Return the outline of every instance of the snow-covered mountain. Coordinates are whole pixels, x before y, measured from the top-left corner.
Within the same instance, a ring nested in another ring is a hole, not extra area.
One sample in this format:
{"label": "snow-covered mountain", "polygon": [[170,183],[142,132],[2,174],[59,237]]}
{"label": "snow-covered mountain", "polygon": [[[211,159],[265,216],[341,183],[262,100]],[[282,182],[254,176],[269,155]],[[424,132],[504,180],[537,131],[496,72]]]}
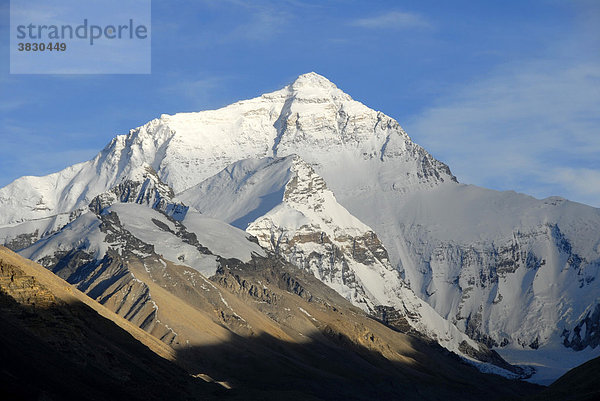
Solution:
{"label": "snow-covered mountain", "polygon": [[406,276],[414,290],[445,316],[455,321],[466,331],[495,346],[505,343],[514,343],[535,348],[551,341],[560,341],[575,349],[582,349],[589,345],[596,347],[599,343],[592,324],[585,330],[575,330],[579,323],[596,315],[600,296],[597,279],[600,272],[600,210],[558,198],[540,200],[512,192],[501,193],[472,186],[455,185],[412,195],[402,207],[398,208],[399,223],[404,252],[400,254]]}
{"label": "snow-covered mountain", "polygon": [[491,353],[478,345],[414,294],[404,283],[398,271],[390,264],[386,250],[373,230],[348,212],[337,200],[322,178],[296,154],[281,158],[246,159],[232,164],[214,176],[180,194],[179,199],[195,208],[205,215],[220,219],[243,229],[257,238],[260,245],[282,256],[289,262],[308,271],[354,304],[369,313],[383,318],[394,313],[397,327],[410,328],[437,341],[446,348],[465,357],[471,355],[486,360],[494,357]]}
{"label": "snow-covered mountain", "polygon": [[[256,228],[245,232],[228,224],[228,218],[213,219],[208,213],[199,213],[192,207],[183,205],[173,198],[173,191],[159,179],[151,168],[137,181],[127,180],[93,199],[86,212],[82,212],[70,223],[21,250],[20,254],[45,266],[95,299],[169,344],[181,342],[180,334],[172,330],[173,323],[158,315],[159,306],[155,302],[151,283],[139,277],[146,277],[173,287],[199,284],[206,291],[207,278],[218,277],[230,263],[250,263],[255,257],[266,258],[268,254],[259,244],[284,257],[297,266],[306,268],[323,282],[372,315],[395,314],[395,327],[435,341],[486,371],[492,371],[511,377],[522,375],[524,371],[508,364],[482,344],[475,342],[442,317],[404,285],[397,271],[388,262],[386,252],[374,232],[351,215],[341,206],[312,168],[296,155],[281,159],[248,160],[240,162],[242,171],[253,166],[268,173],[260,180],[242,174],[243,181],[255,189],[247,192],[246,202],[265,198],[262,193],[275,185],[269,175],[288,177],[277,191],[282,194],[278,201],[284,209],[277,214],[284,220],[264,227],[270,219],[270,213],[255,222]],[[273,247],[269,240],[272,231],[279,231],[281,237],[303,243],[294,247],[293,257],[289,247]],[[168,263],[188,268],[183,277],[168,270]],[[227,171],[212,178],[225,184],[223,174],[229,176]],[[310,249],[305,262],[300,254]],[[186,192],[188,197],[197,191],[195,187]],[[225,192],[231,185],[219,185]],[[251,208],[240,203],[242,210]]]}
{"label": "snow-covered mountain", "polygon": [[[377,170],[383,160],[388,160],[395,168],[392,177],[380,177],[390,185],[397,181],[395,189],[399,190],[421,185],[431,186],[435,183],[454,179],[448,168],[414,143],[394,120],[353,100],[324,77],[314,73],[301,75],[294,83],[280,90],[250,100],[240,101],[222,109],[162,116],[113,140],[92,160],[74,165],[59,172],[43,177],[21,177],[0,190],[0,225],[12,224],[69,212],[86,206],[97,195],[113,188],[125,180],[140,181],[148,166],[155,170],[160,178],[177,193],[189,188],[218,172],[231,163],[248,157],[282,156],[296,153],[309,163],[321,166],[333,177],[337,176],[340,168],[338,161],[347,160],[358,169]],[[360,174],[369,183],[369,174]],[[344,182],[352,187],[354,182]],[[403,180],[395,180],[400,175]]]}
{"label": "snow-covered mountain", "polygon": [[[116,199],[125,195],[129,182],[146,183],[150,171],[181,196],[191,204],[202,200],[188,199],[189,189],[212,180],[213,185],[226,185],[218,179],[220,171],[239,160],[298,155],[322,178],[342,209],[362,224],[361,233],[374,232],[388,254],[389,262],[417,295],[466,333],[493,346],[525,348],[564,346],[577,350],[598,346],[600,324],[598,276],[600,261],[600,210],[557,198],[541,200],[510,192],[499,192],[457,183],[449,168],[412,141],[396,121],[353,100],[324,77],[309,72],[283,89],[216,110],[163,116],[116,138],[93,159],[45,177],[23,177],[0,190],[0,238],[17,248],[39,239],[82,214],[95,197],[110,190]],[[263,198],[253,200],[233,198],[210,199],[228,191],[205,190],[210,202],[221,202],[214,218],[236,218],[230,222],[247,230],[263,229],[289,214],[269,214],[282,198],[278,192],[288,183],[288,170],[274,174]],[[236,165],[234,182],[259,174],[257,161]],[[149,204],[161,197],[142,197],[140,201]],[[253,203],[252,214],[244,213],[244,206]],[[256,222],[252,229],[243,225]]]}
{"label": "snow-covered mountain", "polygon": [[[193,211],[174,214],[174,219],[158,208],[163,204],[155,201],[152,208],[142,202],[127,202],[127,197],[113,198],[120,190],[116,188],[109,192],[101,194],[92,202],[88,211],[80,215],[56,232],[46,236],[28,247],[20,250],[20,254],[43,265],[100,303],[167,343],[179,343],[178,334],[172,329],[173,323],[168,316],[159,317],[159,307],[151,290],[153,283],[166,283],[171,286],[202,286],[202,282],[208,283],[207,278],[213,276],[222,265],[221,261],[233,258],[242,262],[249,262],[254,255],[263,257],[267,255],[259,245],[249,239],[249,235],[219,220],[212,219]],[[172,272],[168,267],[174,264],[183,268],[183,272]],[[160,181],[156,187],[168,188]],[[128,188],[141,187],[132,184]],[[139,196],[131,198],[140,201]]]}

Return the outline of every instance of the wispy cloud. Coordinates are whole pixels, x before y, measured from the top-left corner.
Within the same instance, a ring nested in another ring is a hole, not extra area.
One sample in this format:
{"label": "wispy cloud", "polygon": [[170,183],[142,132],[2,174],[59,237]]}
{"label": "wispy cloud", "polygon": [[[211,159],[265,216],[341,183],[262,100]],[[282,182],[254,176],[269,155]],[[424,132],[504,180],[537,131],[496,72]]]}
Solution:
{"label": "wispy cloud", "polygon": [[579,194],[583,197],[589,197],[591,203],[600,206],[600,169],[592,169],[582,168],[578,169],[574,168],[560,168],[553,171],[555,173],[548,177],[555,183],[564,187],[575,193]]}
{"label": "wispy cloud", "polygon": [[57,6],[57,4],[45,5],[40,2],[36,2],[35,7],[22,6],[24,5],[16,6],[11,10],[11,17],[17,18],[21,20],[26,20],[36,24],[39,21],[47,21],[56,18],[61,15],[66,11],[64,7]]}
{"label": "wispy cloud", "polygon": [[566,61],[557,54],[557,58],[532,60],[510,63],[486,78],[475,81],[463,89],[445,96],[438,104],[410,120],[406,126],[410,134],[436,156],[447,162],[461,181],[501,189],[515,189],[540,197],[558,195],[600,207],[600,110],[600,62],[587,60]]}
{"label": "wispy cloud", "polygon": [[5,112],[13,110],[18,109],[29,103],[26,99],[19,99],[15,98],[15,99],[0,100],[0,112]]}
{"label": "wispy cloud", "polygon": [[202,0],[195,3],[212,12],[224,13],[229,16],[229,20],[218,26],[211,26],[211,31],[206,36],[215,43],[248,42],[265,42],[277,38],[291,20],[294,14],[291,10],[310,6],[302,1],[290,0],[282,0],[278,1],[264,0]]}
{"label": "wispy cloud", "polygon": [[366,17],[352,21],[351,24],[352,25],[364,28],[375,29],[396,29],[431,28],[432,24],[421,15],[414,13],[398,11],[388,11],[388,12],[370,17]]}
{"label": "wispy cloud", "polygon": [[276,7],[248,7],[249,11],[249,16],[247,21],[239,25],[224,37],[224,41],[246,41],[263,42],[275,38],[280,31],[291,18],[290,14]]}
{"label": "wispy cloud", "polygon": [[[8,112],[19,109],[25,106],[33,104],[38,102],[38,99],[30,96],[21,89],[24,82],[23,77],[16,75],[12,75],[0,73],[0,95],[4,95],[0,97],[0,127],[2,121],[3,115],[2,113]],[[0,51],[8,51],[3,44],[0,44]]]}

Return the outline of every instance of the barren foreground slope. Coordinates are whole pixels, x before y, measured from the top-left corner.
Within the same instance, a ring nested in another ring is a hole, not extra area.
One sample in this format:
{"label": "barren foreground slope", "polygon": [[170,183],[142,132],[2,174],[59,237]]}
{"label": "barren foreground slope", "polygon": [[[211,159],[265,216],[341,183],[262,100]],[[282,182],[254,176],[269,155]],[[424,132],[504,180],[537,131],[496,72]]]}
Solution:
{"label": "barren foreground slope", "polygon": [[222,391],[220,386],[190,377],[184,370],[173,363],[175,354],[172,349],[160,341],[91,299],[43,267],[21,257],[4,247],[0,247],[0,381],[0,398],[13,400],[28,399],[85,399],[89,400],[124,399],[161,400],[168,393],[170,399],[215,399]]}

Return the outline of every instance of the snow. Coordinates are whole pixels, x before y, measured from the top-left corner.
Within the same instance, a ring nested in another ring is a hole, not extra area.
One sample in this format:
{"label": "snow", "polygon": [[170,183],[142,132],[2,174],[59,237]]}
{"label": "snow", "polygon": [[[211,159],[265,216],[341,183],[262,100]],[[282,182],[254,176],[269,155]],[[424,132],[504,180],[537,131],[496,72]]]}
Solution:
{"label": "snow", "polygon": [[58,232],[37,242],[31,246],[24,249],[19,252],[22,256],[37,262],[45,256],[53,256],[58,252],[67,252],[73,250],[79,250],[84,251],[90,254],[97,260],[102,259],[108,250],[109,245],[105,241],[105,234],[100,231],[100,221],[95,214],[89,212],[82,215]]}
{"label": "snow", "polygon": [[301,307],[298,307],[299,310],[312,320],[315,321],[317,321],[310,313]]}
{"label": "snow", "polygon": [[71,221],[70,213],[65,213],[53,216],[34,220],[25,221],[21,223],[10,224],[0,227],[0,243],[6,243],[23,234],[29,234],[37,232],[37,239],[52,233],[60,229]]}
{"label": "snow", "polygon": [[[481,331],[499,343],[506,339],[514,343],[529,344],[538,339],[541,345],[551,341],[563,342],[555,334],[573,328],[589,309],[600,302],[597,277],[600,266],[600,255],[596,249],[600,239],[600,210],[558,198],[540,200],[510,191],[500,192],[459,184],[449,184],[408,194],[401,199],[395,194],[379,194],[376,198],[376,213],[361,206],[367,196],[351,199],[358,217],[374,223],[373,228],[382,238],[392,261],[399,264],[405,277],[418,296],[426,300],[444,317],[457,320],[460,328],[465,329],[466,317],[481,314]],[[503,262],[510,262],[508,272],[500,272]],[[575,265],[579,257],[582,266]]]}
{"label": "snow", "polygon": [[[350,149],[352,157],[381,158],[403,148],[419,149],[392,119],[353,100],[325,78],[313,73],[301,76],[293,83],[280,90],[252,99],[238,102],[218,110],[165,115],[114,139],[92,160],[69,167],[59,172],[43,177],[22,177],[0,190],[0,225],[46,217],[84,207],[97,195],[108,190],[124,180],[143,177],[145,164],[156,170],[160,178],[178,192],[185,190],[212,176],[233,162],[251,157],[282,156],[300,152],[302,157],[312,163],[325,156],[335,164],[332,154],[349,155],[344,149]],[[314,152],[317,158],[309,158]],[[36,206],[41,202],[43,207]]]}
{"label": "snow", "polygon": [[[370,229],[338,204],[332,192],[326,189],[315,194],[308,192],[309,186],[325,185],[312,168],[299,157],[293,155],[283,158],[246,159],[232,164],[219,173],[196,186],[178,195],[179,199],[190,204],[202,213],[227,222],[240,228],[247,229],[250,224],[256,224],[258,218],[283,219],[277,226],[298,229],[309,222],[313,224],[318,221],[323,231],[334,236],[334,232],[329,230],[329,221],[335,221],[338,229],[350,230],[349,234],[359,234]],[[286,186],[293,178],[299,176],[306,178],[297,181],[297,199],[292,200],[287,194],[288,202],[283,203]],[[286,206],[289,202],[293,202],[293,207]]]}
{"label": "snow", "polygon": [[[322,178],[296,154],[282,158],[247,159],[237,162],[193,188],[179,195],[180,199],[191,203],[206,215],[217,217],[228,222],[250,221],[246,224],[248,232],[256,236],[263,247],[278,249],[287,256],[296,255],[289,261],[309,270],[326,284],[360,308],[369,311],[376,305],[389,305],[420,319],[407,319],[417,330],[438,340],[443,347],[460,354],[459,345],[463,340],[476,347],[476,343],[443,318],[431,307],[416,297],[414,293],[404,285],[398,272],[386,261],[374,260],[373,264],[366,265],[354,260],[351,254],[360,241],[355,238],[372,236],[372,230],[341,206]],[[340,269],[337,273],[330,272],[328,267],[314,264],[306,265],[305,255],[320,254],[327,260],[330,250],[319,241],[324,235],[336,246],[337,252],[345,255],[345,266],[336,266],[330,269]],[[344,268],[354,274],[353,280],[340,274]],[[305,236],[314,237],[318,238],[307,241],[297,240]],[[255,221],[249,220],[249,216],[257,216]],[[294,241],[293,249],[287,246]]]}
{"label": "snow", "polygon": [[[141,241],[153,245],[156,253],[175,264],[184,265],[192,268],[207,276],[211,276],[215,274],[218,264],[214,255],[206,255],[202,253],[194,246],[183,242],[181,238],[175,235],[176,229],[175,225],[162,214],[154,210],[144,206],[135,204],[120,204],[118,203],[108,207],[107,212],[116,212],[119,219],[124,228]],[[154,219],[168,226],[171,231],[165,231],[151,221]]]}
{"label": "snow", "polygon": [[261,247],[248,239],[248,234],[243,231],[221,221],[216,219],[210,218],[193,211],[189,211],[182,222],[189,231],[194,233],[201,244],[211,250],[212,253],[227,258],[235,258],[245,262],[250,261],[253,254],[259,255],[265,257],[266,253]]}
{"label": "snow", "polygon": [[[108,208],[108,212],[112,211],[116,212],[123,226],[136,237],[146,243],[154,245],[155,251],[174,263],[189,266],[208,276],[214,275],[217,265],[215,256],[202,254],[195,246],[185,243],[176,233],[179,229],[164,214],[144,206],[135,204],[121,204],[117,203]],[[206,217],[194,211],[188,211],[185,218],[182,222],[188,232],[195,234],[198,241],[201,245],[208,248],[213,254],[226,258],[235,258],[245,261],[249,261],[254,253],[266,257],[264,250],[254,243],[248,240],[246,233],[221,221]],[[171,231],[165,231],[151,221],[156,220],[167,226]]]}
{"label": "snow", "polygon": [[[146,206],[133,203],[117,203],[105,209],[104,213],[115,212],[124,229],[142,242],[153,245],[156,253],[175,264],[183,265],[193,268],[208,277],[214,275],[218,266],[217,256],[228,258],[237,258],[244,261],[250,260],[253,254],[265,256],[264,250],[254,243],[248,240],[246,233],[223,222],[203,216],[193,211],[189,212],[183,222],[188,231],[195,234],[200,244],[208,248],[214,254],[206,255],[194,246],[185,242],[182,238],[176,235],[178,227],[163,214]],[[82,215],[56,233],[44,238],[33,245],[20,251],[22,255],[36,261],[46,256],[53,256],[56,252],[76,249],[88,252],[97,260],[102,259],[110,247],[122,253],[122,243],[110,244],[106,242],[106,234],[100,231],[101,220],[93,213],[89,212]],[[143,257],[150,255],[134,250],[134,254]],[[154,221],[160,222],[158,226]]]}
{"label": "snow", "polygon": [[[48,223],[55,217],[85,208],[94,197],[129,179],[141,178],[149,165],[183,199],[201,212],[242,229],[260,229],[265,236],[263,242],[280,241],[283,233],[270,229],[282,226],[289,235],[323,232],[334,239],[344,233],[351,236],[373,230],[387,248],[392,269],[397,269],[418,297],[427,301],[440,314],[464,330],[467,318],[481,316],[481,323],[477,329],[499,342],[507,337],[513,343],[528,344],[538,338],[542,345],[560,344],[559,332],[571,330],[600,301],[600,210],[556,197],[540,200],[510,191],[500,192],[456,183],[448,167],[416,145],[396,121],[355,101],[325,78],[313,73],[302,75],[288,87],[216,110],[165,115],[117,137],[93,159],[44,177],[23,177],[0,189],[0,239],[30,230],[47,232],[59,227],[63,220]],[[27,253],[40,255],[44,244],[51,250],[67,248],[69,244],[103,253],[99,232],[88,215],[60,235],[46,237]],[[216,238],[227,238],[231,233],[222,227],[196,226],[196,217],[185,217],[202,244],[204,241],[224,255],[234,255],[245,259],[258,250],[239,236],[229,244]],[[328,191],[307,191],[308,196],[284,202],[285,188],[292,177],[307,168],[294,164],[295,154],[326,183]],[[375,302],[392,302],[395,290],[382,286],[376,272],[353,266],[358,281],[369,290],[363,295]],[[346,297],[352,297],[356,289],[334,282],[329,283]],[[88,231],[95,238],[90,244],[76,237],[71,230]],[[194,259],[192,250],[178,243],[179,256]],[[200,240],[205,227],[214,234]],[[166,232],[164,240],[174,241]]]}
{"label": "snow", "polygon": [[282,201],[286,184],[291,178],[293,174],[291,170],[291,158],[276,159],[270,158],[262,158],[260,159],[246,159],[238,161],[228,166],[220,172],[197,185],[177,195],[178,199],[191,206],[204,214],[229,223],[236,227],[245,230],[250,223],[272,209]]}
{"label": "snow", "polygon": [[221,291],[220,293],[219,291],[219,295],[222,302],[227,308],[231,309],[231,308],[227,302],[222,295]]}

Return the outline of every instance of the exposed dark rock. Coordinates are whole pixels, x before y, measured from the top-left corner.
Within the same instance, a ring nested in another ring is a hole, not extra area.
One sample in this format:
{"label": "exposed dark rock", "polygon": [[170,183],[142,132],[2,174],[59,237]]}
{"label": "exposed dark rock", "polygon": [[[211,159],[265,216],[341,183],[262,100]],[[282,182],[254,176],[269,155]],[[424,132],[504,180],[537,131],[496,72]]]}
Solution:
{"label": "exposed dark rock", "polygon": [[390,306],[377,305],[379,306],[375,306],[375,310],[373,316],[386,325],[400,332],[405,333],[417,333],[408,322],[405,316],[394,308]]}
{"label": "exposed dark rock", "polygon": [[600,345],[600,304],[597,304],[594,309],[587,314],[585,318],[578,323],[572,330],[573,331],[564,330],[561,336],[563,337],[563,344],[567,347],[572,348],[577,351],[582,350],[589,346],[594,348]]}
{"label": "exposed dark rock", "polygon": [[16,237],[6,242],[4,246],[14,251],[17,251],[26,247],[36,242],[39,238],[39,230],[36,229],[34,233],[26,233],[17,235]]}

